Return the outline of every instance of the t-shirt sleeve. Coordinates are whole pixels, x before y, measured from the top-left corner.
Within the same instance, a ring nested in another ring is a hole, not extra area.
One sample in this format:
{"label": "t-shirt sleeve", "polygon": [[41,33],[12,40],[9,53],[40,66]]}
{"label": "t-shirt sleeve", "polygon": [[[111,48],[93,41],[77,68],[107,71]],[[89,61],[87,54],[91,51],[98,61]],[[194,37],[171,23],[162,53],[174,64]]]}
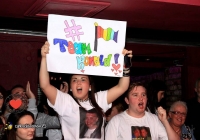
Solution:
{"label": "t-shirt sleeve", "polygon": [[157,117],[158,126],[157,130],[159,131],[158,134],[159,140],[168,140],[168,138],[167,133],[165,128],[158,118]]}
{"label": "t-shirt sleeve", "polygon": [[65,115],[68,116],[72,111],[72,107],[75,101],[74,100],[71,96],[72,95],[70,95],[66,93],[64,93],[57,89],[57,94],[56,98],[55,103],[53,106],[47,98],[47,101],[48,103],[50,107],[51,107],[61,116]]}
{"label": "t-shirt sleeve", "polygon": [[111,109],[112,103],[108,104],[107,99],[107,90],[103,91],[100,91],[96,93],[96,100],[98,104],[103,110],[105,113],[110,107]]}
{"label": "t-shirt sleeve", "polygon": [[118,136],[118,133],[119,123],[118,119],[114,116],[109,122],[106,127],[105,130],[105,140],[117,140]]}

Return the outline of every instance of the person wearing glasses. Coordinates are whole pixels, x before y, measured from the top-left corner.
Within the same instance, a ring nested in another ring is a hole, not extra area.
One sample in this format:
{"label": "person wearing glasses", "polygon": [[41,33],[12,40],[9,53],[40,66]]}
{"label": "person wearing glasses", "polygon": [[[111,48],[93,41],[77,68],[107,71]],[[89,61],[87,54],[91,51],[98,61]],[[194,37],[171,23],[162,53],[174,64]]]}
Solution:
{"label": "person wearing glasses", "polygon": [[184,125],[187,114],[187,106],[185,102],[181,101],[177,101],[173,103],[170,108],[169,113],[169,123],[175,132],[180,136],[181,140],[195,140],[192,129],[189,128],[191,127]]}

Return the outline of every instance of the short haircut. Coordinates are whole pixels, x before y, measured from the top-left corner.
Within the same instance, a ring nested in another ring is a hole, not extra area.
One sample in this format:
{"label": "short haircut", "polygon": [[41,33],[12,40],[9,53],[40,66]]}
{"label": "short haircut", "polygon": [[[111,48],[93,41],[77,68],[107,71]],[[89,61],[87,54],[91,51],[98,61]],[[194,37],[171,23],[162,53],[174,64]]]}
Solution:
{"label": "short haircut", "polygon": [[145,88],[146,91],[146,88],[144,84],[140,82],[135,82],[137,83],[131,83],[126,93],[126,97],[128,98],[130,92],[136,87],[141,86]]}
{"label": "short haircut", "polygon": [[170,108],[169,111],[174,111],[174,110],[177,106],[181,106],[185,107],[187,113],[188,108],[187,110],[187,106],[185,102],[181,101],[177,101],[173,103]]}
{"label": "short haircut", "polygon": [[21,88],[25,90],[25,88],[21,85],[16,85],[12,87],[10,91],[10,94],[12,94],[12,91],[17,88]]}

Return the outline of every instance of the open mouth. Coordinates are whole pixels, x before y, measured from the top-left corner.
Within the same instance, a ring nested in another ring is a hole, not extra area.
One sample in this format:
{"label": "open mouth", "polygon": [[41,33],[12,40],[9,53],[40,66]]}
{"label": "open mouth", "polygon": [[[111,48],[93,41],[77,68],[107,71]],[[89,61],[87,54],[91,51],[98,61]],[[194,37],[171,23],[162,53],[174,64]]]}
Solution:
{"label": "open mouth", "polygon": [[77,90],[78,93],[81,93],[82,92],[82,88],[80,87],[78,87]]}
{"label": "open mouth", "polygon": [[138,105],[140,109],[143,109],[144,107],[144,103],[142,102],[141,101]]}

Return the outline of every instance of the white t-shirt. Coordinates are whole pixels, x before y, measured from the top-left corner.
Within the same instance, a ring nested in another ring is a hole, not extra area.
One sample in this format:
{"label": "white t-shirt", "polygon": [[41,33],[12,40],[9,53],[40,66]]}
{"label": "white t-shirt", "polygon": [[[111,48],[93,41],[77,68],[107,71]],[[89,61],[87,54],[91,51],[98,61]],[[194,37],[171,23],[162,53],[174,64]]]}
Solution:
{"label": "white t-shirt", "polygon": [[[99,139],[100,140],[104,140],[104,120],[105,118],[101,116],[101,120],[100,118],[98,119],[102,121],[99,123],[100,131],[96,131],[93,136],[94,138],[83,138],[84,133],[87,132],[86,126],[85,123],[85,117],[86,111],[83,110],[69,94],[64,93],[58,90],[57,89],[57,94],[55,104],[53,105],[48,101],[49,106],[53,108],[59,115],[60,121],[61,126],[63,135],[65,140],[95,140]],[[97,103],[103,110],[105,113],[111,106],[111,104],[108,104],[107,101],[107,91],[100,91],[95,94],[96,101]],[[81,106],[85,108],[87,110],[92,110],[93,108],[90,104],[90,102],[88,101],[86,102],[80,102]],[[97,135],[101,137],[99,138],[95,138]]]}
{"label": "white t-shirt", "polygon": [[[151,139],[152,140],[168,140],[167,134],[165,129],[164,127],[156,115],[153,114],[145,111],[145,115],[141,118],[135,118],[126,113],[126,109],[124,112],[113,117],[109,122],[106,127],[106,129],[105,140],[135,140],[133,139],[141,140],[144,138],[141,136],[138,138],[136,138],[133,132],[136,128],[140,128],[138,129],[141,130],[141,128],[147,128],[148,131],[149,129],[148,135]],[[141,131],[138,132],[141,133]]]}

